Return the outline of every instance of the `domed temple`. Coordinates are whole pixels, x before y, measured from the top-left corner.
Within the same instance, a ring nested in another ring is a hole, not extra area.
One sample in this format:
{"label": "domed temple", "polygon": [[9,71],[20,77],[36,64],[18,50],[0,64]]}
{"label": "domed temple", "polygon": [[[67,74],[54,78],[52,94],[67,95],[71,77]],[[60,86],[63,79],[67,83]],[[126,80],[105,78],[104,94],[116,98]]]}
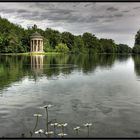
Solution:
{"label": "domed temple", "polygon": [[43,36],[42,36],[37,32],[33,33],[30,37],[30,52],[43,52]]}

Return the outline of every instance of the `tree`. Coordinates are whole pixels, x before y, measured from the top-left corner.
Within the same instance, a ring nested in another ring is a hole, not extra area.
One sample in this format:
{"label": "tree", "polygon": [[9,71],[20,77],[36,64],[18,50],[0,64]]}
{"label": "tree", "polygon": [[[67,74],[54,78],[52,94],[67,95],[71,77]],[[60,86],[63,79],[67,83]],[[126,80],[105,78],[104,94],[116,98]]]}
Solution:
{"label": "tree", "polygon": [[69,50],[69,49],[66,44],[61,43],[57,45],[56,48],[56,52],[68,52]]}
{"label": "tree", "polygon": [[134,46],[132,51],[134,52],[132,53],[140,54],[140,45],[136,45]]}
{"label": "tree", "polygon": [[53,49],[50,45],[49,40],[45,38],[44,41],[44,51],[47,52],[52,52],[53,50]]}
{"label": "tree", "polygon": [[9,43],[8,39],[1,35],[0,36],[0,52],[7,52],[7,48]]}
{"label": "tree", "polygon": [[116,45],[117,49],[117,53],[131,53],[131,49],[132,50],[128,45],[124,44],[118,44],[120,45]]}
{"label": "tree", "polygon": [[135,36],[135,45],[140,45],[140,29]]}
{"label": "tree", "polygon": [[74,39],[74,46],[75,48],[79,48],[80,49],[84,47],[84,42],[81,36],[75,36]]}
{"label": "tree", "polygon": [[48,27],[45,31],[44,36],[45,34],[45,39],[46,37],[49,41],[49,43],[54,50],[56,45],[57,46],[60,42],[61,36],[59,32],[60,31],[53,30],[49,28]]}
{"label": "tree", "polygon": [[93,48],[93,37],[91,33],[86,33],[88,32],[84,33],[82,37],[84,44],[85,48]]}
{"label": "tree", "polygon": [[74,44],[74,35],[70,34],[72,33],[67,32],[63,32],[61,35],[61,42],[67,45],[67,47],[71,50],[73,48]]}
{"label": "tree", "polygon": [[116,45],[114,41],[115,40],[109,39],[102,39],[104,38],[100,39],[101,47],[102,45],[103,52],[108,53],[115,53],[117,48],[116,49]]}
{"label": "tree", "polygon": [[139,54],[140,52],[140,29],[135,36],[135,42],[134,46],[132,50],[133,53]]}
{"label": "tree", "polygon": [[83,34],[82,38],[84,43],[84,47],[88,50],[88,53],[96,53],[98,50],[98,48],[100,45],[98,38],[93,34],[87,32]]}

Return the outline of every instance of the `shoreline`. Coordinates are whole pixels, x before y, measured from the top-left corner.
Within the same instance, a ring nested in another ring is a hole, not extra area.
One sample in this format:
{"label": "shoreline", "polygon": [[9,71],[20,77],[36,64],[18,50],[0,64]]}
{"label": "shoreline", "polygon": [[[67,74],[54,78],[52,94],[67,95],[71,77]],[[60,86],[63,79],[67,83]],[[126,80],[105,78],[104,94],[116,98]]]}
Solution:
{"label": "shoreline", "polygon": [[[39,53],[35,53],[27,52],[25,53],[0,53],[0,55],[23,55],[27,56],[38,55],[58,55],[63,54],[67,55],[74,54],[78,54],[76,53],[70,53],[56,52],[47,52],[41,53],[43,52]],[[137,55],[139,54],[131,53],[92,53],[92,54],[96,55],[94,54],[99,55]],[[84,54],[82,55],[87,54],[89,53],[87,53],[77,53],[80,54]]]}
{"label": "shoreline", "polygon": [[0,55],[28,55],[26,56],[33,55],[51,55],[62,54],[66,54],[64,53],[55,52],[51,52],[37,53],[33,53],[28,52],[24,53],[0,53]]}

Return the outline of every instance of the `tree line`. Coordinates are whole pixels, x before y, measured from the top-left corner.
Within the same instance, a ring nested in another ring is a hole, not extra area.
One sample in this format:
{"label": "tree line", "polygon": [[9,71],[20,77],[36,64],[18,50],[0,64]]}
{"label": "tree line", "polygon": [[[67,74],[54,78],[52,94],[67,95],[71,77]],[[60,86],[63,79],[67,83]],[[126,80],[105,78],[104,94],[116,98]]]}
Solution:
{"label": "tree line", "polygon": [[44,51],[47,52],[59,52],[80,53],[124,53],[139,52],[136,50],[140,50],[140,32],[138,36],[139,39],[136,39],[135,47],[132,50],[128,45],[124,44],[116,44],[114,40],[110,39],[101,38],[97,38],[94,34],[87,32],[86,32],[81,35],[73,35],[72,33],[68,32],[64,32],[60,33],[59,31],[51,29],[52,28],[47,28],[44,30],[37,28],[34,26],[27,29],[22,28],[21,26],[10,22],[6,19],[0,17],[0,53],[20,53],[29,52],[30,50],[30,35],[36,31],[40,33],[44,38]]}
{"label": "tree line", "polygon": [[136,33],[135,38],[135,43],[132,51],[134,52],[132,53],[140,54],[140,30]]}

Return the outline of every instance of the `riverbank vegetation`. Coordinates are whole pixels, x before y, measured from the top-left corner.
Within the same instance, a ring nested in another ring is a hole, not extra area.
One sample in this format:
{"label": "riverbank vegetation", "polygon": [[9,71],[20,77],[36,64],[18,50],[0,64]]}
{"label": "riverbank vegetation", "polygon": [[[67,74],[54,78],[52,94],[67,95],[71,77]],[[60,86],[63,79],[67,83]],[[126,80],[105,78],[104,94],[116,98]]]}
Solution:
{"label": "riverbank vegetation", "polygon": [[[34,26],[27,29],[22,28],[20,25],[14,24],[10,22],[6,19],[4,19],[0,17],[0,53],[25,53],[30,51],[30,35],[36,31],[40,33],[44,38],[44,51],[47,52],[55,52],[74,53],[131,53],[132,51],[132,50],[128,45],[124,44],[117,44],[111,39],[97,38],[94,34],[86,32],[81,35],[73,35],[72,33],[68,32],[64,32],[60,33],[59,31],[48,28],[44,30],[37,28]],[[136,50],[140,47],[135,46],[132,52],[139,52]],[[136,40],[136,44],[140,45],[139,43],[140,41]]]}
{"label": "riverbank vegetation", "polygon": [[134,52],[132,53],[140,54],[140,30],[139,30],[136,35],[135,38],[135,43],[132,51]]}

